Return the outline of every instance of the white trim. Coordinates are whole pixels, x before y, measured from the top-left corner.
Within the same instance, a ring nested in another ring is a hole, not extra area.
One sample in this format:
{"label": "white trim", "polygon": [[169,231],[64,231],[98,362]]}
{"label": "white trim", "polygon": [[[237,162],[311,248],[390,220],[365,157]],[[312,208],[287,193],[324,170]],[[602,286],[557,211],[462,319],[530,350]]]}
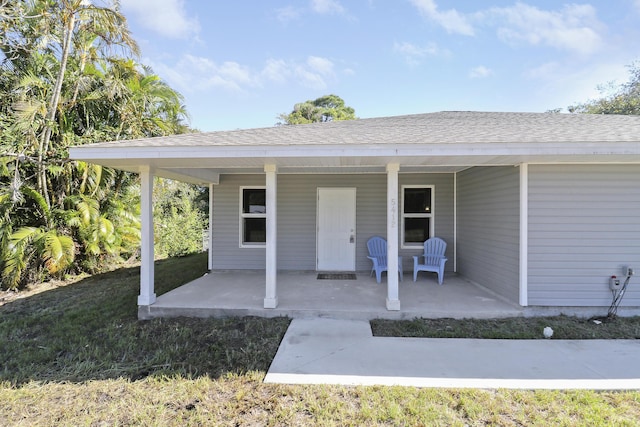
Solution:
{"label": "white trim", "polygon": [[519,304],[522,306],[528,306],[528,164],[524,163],[520,165],[520,239],[519,252],[520,258],[519,268],[520,272],[519,277]]}
{"label": "white trim", "polygon": [[[405,227],[405,217],[426,218],[430,218],[430,222],[429,233],[430,237],[434,237],[435,229],[435,185],[428,185],[413,184],[409,185],[401,185],[401,202],[399,206],[401,222],[400,225],[400,237],[401,249],[422,249],[424,244],[405,244]],[[429,214],[404,214],[404,190],[407,188],[426,188],[431,189],[431,210]]]}
{"label": "white trim", "polygon": [[239,248],[266,248],[266,243],[258,243],[254,244],[245,242],[243,241],[244,235],[243,231],[244,231],[243,223],[245,218],[267,218],[270,208],[265,201],[267,212],[263,214],[259,214],[243,213],[243,206],[244,196],[243,191],[253,189],[265,189],[265,200],[266,198],[266,186],[239,186]]}
{"label": "white trim", "polygon": [[153,215],[153,183],[154,177],[151,168],[142,166],[140,169],[141,191],[141,256],[140,279],[140,294],[138,297],[138,306],[147,306],[153,304],[156,300],[156,295],[154,291],[154,238]]}
{"label": "white trim", "polygon": [[213,205],[214,195],[214,184],[209,184],[209,201],[208,212],[209,216],[208,233],[208,269],[209,271],[213,270],[213,227],[214,209]]}
{"label": "white trim", "polygon": [[453,174],[453,217],[454,215],[453,222],[453,271],[457,273],[457,237],[458,225],[457,202],[457,172]]}
{"label": "white trim", "polygon": [[399,220],[398,215],[398,172],[400,168],[399,163],[392,163],[387,165],[387,234],[387,291],[386,308],[390,311],[400,311],[398,275],[398,225]]}
{"label": "white trim", "polygon": [[271,164],[267,164],[263,167],[266,174],[265,204],[268,210],[268,215],[266,215],[266,240],[265,263],[265,288],[264,309],[272,309],[276,308],[278,304],[277,291],[277,167]]}
{"label": "white trim", "polygon": [[[250,145],[244,146],[202,144],[186,146],[172,145],[151,145],[148,138],[146,146],[131,146],[126,140],[109,146],[78,146],[69,148],[70,159],[79,160],[116,159],[120,160],[147,159],[157,161],[161,159],[196,159],[200,162],[209,158],[260,158],[264,159],[281,157],[286,158],[313,157],[430,157],[452,156],[458,158],[465,156],[489,159],[499,156],[513,157],[518,156],[528,157],[535,156],[549,157],[549,162],[558,156],[583,155],[592,158],[599,155],[609,157],[613,155],[627,156],[628,160],[623,162],[635,163],[639,160],[629,157],[640,155],[640,147],[635,141],[623,142],[608,142],[578,141],[548,143],[542,144],[535,142],[518,143],[510,142],[443,143],[430,142],[421,144],[362,143],[347,145],[342,144],[304,145],[297,144],[281,145]],[[534,159],[530,159],[531,164],[538,161]],[[161,163],[156,167],[164,167]]]}

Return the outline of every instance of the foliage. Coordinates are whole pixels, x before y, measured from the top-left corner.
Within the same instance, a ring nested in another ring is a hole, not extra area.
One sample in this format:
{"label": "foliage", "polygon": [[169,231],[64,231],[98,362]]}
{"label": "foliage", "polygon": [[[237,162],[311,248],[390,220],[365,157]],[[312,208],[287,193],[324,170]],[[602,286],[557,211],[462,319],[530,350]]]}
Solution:
{"label": "foliage", "polygon": [[81,162],[69,162],[67,150],[69,146],[104,141],[160,136],[188,131],[182,97],[146,67],[136,62],[138,47],[128,29],[117,0],[88,1],[84,0],[18,0],[0,2],[0,266],[3,288],[16,288],[31,280],[60,276],[71,269],[97,270],[102,262],[136,254],[140,234],[137,207],[137,176]]}
{"label": "foliage", "polygon": [[301,124],[345,120],[356,120],[355,111],[352,107],[346,106],[344,100],[338,96],[332,94],[324,96],[312,101],[310,100],[300,103],[295,104],[292,113],[283,113],[278,116],[279,121],[278,125],[289,124]]}
{"label": "foliage", "polygon": [[609,114],[634,115],[640,115],[640,62],[636,62],[629,66],[630,76],[629,81],[621,85],[617,86],[612,83],[604,87],[599,88],[604,95],[602,98],[567,107],[570,113]]}
{"label": "foliage", "polygon": [[196,252],[202,251],[202,233],[206,226],[205,213],[196,206],[196,200],[203,191],[199,188],[183,183],[158,178],[154,185],[154,225],[157,242],[155,246],[155,253],[157,257],[168,257],[181,256]]}

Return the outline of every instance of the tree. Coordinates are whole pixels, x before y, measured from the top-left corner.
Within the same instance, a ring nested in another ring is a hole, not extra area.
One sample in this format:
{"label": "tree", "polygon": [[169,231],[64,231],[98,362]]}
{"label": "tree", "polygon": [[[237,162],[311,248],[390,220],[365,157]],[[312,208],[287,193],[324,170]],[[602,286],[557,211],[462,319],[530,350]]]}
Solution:
{"label": "tree", "polygon": [[352,107],[346,106],[344,100],[338,96],[331,94],[316,99],[312,101],[310,100],[300,103],[295,104],[292,113],[283,113],[278,116],[279,121],[278,125],[304,124],[308,123],[327,122],[337,120],[356,120],[355,111]]}
{"label": "tree", "polygon": [[569,112],[574,113],[607,114],[640,115],[640,61],[629,65],[630,73],[630,77],[629,81],[617,87],[613,84],[600,88],[602,93],[610,93],[599,99],[568,107]]}
{"label": "tree", "polygon": [[[47,80],[43,86],[42,96],[37,105],[42,109],[44,116],[36,132],[38,141],[37,158],[37,183],[39,192],[44,196],[46,203],[50,206],[46,172],[45,158],[49,148],[61,99],[63,87],[67,76],[67,69],[71,55],[79,56],[81,71],[86,61],[87,53],[96,42],[99,46],[121,45],[137,54],[138,47],[127,29],[124,16],[115,8],[98,7],[85,0],[61,0],[57,1],[35,0],[33,2],[21,1],[14,2],[12,6],[2,3],[3,15],[14,19],[15,28],[11,26],[11,21],[4,25],[0,34],[4,40],[0,46],[8,60],[25,60],[24,54],[33,53],[36,42],[44,46],[40,52],[49,64],[51,72],[44,75]],[[21,25],[21,31],[16,31],[17,25]]]}
{"label": "tree", "polygon": [[[117,0],[102,0],[103,8],[85,0],[0,0],[0,271],[3,287],[15,288],[29,281],[62,274],[70,269],[94,271],[106,261],[136,253],[140,238],[137,177],[133,174],[68,160],[68,146],[104,141],[166,135],[189,131],[182,96],[173,90],[148,68],[134,61],[139,49],[131,37]],[[114,53],[113,46],[119,46],[119,56]]]}
{"label": "tree", "polygon": [[161,257],[182,256],[191,253],[202,251],[202,233],[206,226],[205,212],[198,205],[198,200],[202,194],[204,189],[188,184],[166,179],[156,178],[153,197],[154,201],[153,223],[158,242],[155,246],[155,255]]}

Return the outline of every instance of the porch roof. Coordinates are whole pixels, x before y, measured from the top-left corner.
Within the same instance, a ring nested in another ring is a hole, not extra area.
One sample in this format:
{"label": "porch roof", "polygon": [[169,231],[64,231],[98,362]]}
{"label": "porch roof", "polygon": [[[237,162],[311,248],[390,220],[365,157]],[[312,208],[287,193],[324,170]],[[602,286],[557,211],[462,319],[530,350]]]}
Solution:
{"label": "porch roof", "polygon": [[329,173],[333,172],[364,173],[384,172],[385,164],[400,163],[402,172],[420,171],[453,172],[477,165],[514,165],[522,163],[578,163],[589,162],[640,163],[640,116],[536,113],[463,112],[440,112],[433,113],[242,130],[196,133],[132,140],[107,142],[70,148],[70,158],[136,172],[143,166],[153,168],[155,175],[200,184],[215,183],[221,173],[263,173],[264,163],[275,164],[280,173]]}

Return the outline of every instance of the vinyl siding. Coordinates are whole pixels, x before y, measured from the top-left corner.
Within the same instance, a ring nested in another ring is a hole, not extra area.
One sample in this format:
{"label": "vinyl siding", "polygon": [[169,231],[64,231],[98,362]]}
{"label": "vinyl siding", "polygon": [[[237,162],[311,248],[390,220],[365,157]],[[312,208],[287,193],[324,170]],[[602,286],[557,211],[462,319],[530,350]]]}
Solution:
{"label": "vinyl siding", "polygon": [[[623,266],[630,265],[640,272],[640,167],[636,165],[530,165],[529,170],[529,269],[528,296],[530,305],[567,306],[609,306],[612,298],[608,285],[610,275],[621,276]],[[638,277],[634,275],[621,305],[640,306],[640,292],[634,284]]]}
{"label": "vinyl siding", "polygon": [[[386,235],[386,174],[358,174],[294,175],[280,174],[277,179],[278,219],[278,270],[316,270],[316,231],[317,187],[356,187],[356,271],[369,271],[372,263],[367,258],[366,242],[373,235]],[[263,175],[222,175],[219,185],[214,187],[214,240],[213,251],[214,269],[265,269],[265,248],[239,248],[239,186],[263,185],[265,181]],[[453,255],[453,174],[415,174],[399,174],[399,185],[435,185],[435,233],[450,243],[447,254],[451,260]],[[420,250],[402,250],[405,272],[412,272],[412,255],[418,254]],[[452,270],[453,263],[449,262],[447,270]]]}
{"label": "vinyl siding", "polygon": [[458,221],[457,245],[458,270],[460,274],[510,300],[517,303],[519,298],[519,169],[515,167],[474,167],[459,173],[457,177]]}

